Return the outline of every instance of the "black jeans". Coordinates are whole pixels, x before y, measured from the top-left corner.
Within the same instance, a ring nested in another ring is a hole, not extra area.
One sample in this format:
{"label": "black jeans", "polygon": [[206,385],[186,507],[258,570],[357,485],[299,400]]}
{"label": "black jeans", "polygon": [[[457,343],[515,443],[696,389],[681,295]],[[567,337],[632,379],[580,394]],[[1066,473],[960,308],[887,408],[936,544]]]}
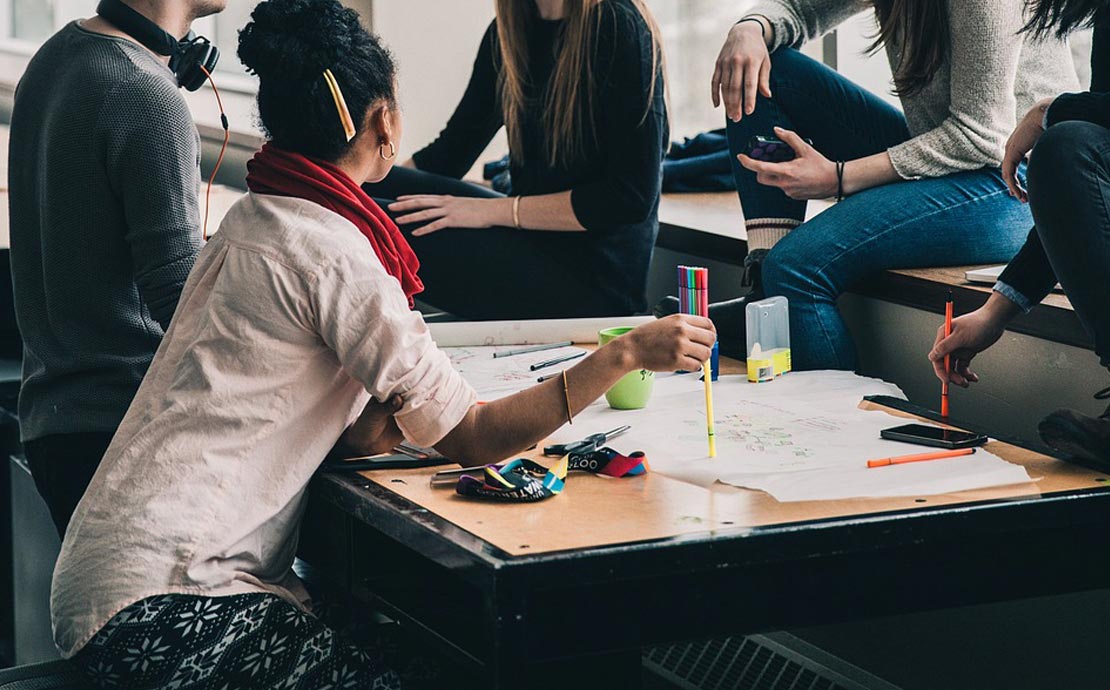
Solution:
{"label": "black jeans", "polygon": [[[418,299],[459,317],[471,320],[569,318],[628,314],[628,309],[623,303],[608,298],[584,254],[590,250],[585,233],[523,231],[510,228],[447,229],[422,237],[413,237],[411,233],[417,226],[401,227],[420,261],[420,276],[426,288]],[[467,197],[499,198],[503,195],[483,187],[440,175],[397,167],[381,183],[365,185],[365,189],[389,214],[388,203],[400,196],[408,194],[444,194]]]}
{"label": "black jeans", "polygon": [[47,436],[24,443],[24,452],[38,491],[48,506],[60,537],[64,537],[67,525],[93,476],[113,437],[113,433],[73,433]]}
{"label": "black jeans", "polygon": [[1094,337],[1096,352],[1104,366],[1110,367],[1110,129],[1089,122],[1071,121],[1057,124],[1049,128],[1034,149],[1027,172],[1029,196],[1037,233],[1057,278],[1065,290],[1079,317]]}

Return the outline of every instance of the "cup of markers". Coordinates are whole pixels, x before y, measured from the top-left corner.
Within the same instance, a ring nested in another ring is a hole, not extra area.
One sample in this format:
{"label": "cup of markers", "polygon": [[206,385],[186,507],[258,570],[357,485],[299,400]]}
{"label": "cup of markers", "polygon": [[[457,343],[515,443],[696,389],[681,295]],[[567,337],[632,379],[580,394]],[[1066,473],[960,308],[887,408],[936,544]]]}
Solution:
{"label": "cup of markers", "polygon": [[[655,377],[655,373],[646,369],[642,369],[625,375],[605,393],[606,400],[613,409],[624,410],[633,410],[642,409],[646,407],[652,395]],[[631,327],[618,327],[600,330],[598,335],[599,341],[599,346],[604,346],[613,340],[633,330]]]}

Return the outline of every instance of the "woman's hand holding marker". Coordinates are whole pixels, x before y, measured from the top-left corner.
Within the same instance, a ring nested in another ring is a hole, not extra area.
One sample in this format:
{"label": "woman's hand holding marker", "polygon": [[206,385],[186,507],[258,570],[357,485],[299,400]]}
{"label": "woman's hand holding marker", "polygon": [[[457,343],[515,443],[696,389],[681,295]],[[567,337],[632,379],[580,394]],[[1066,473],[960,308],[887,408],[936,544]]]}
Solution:
{"label": "woman's hand holding marker", "polygon": [[817,199],[835,197],[838,191],[838,184],[836,164],[825,157],[794,132],[777,127],[773,130],[779,138],[794,150],[796,157],[792,160],[780,163],[773,163],[755,160],[744,154],[739,154],[737,158],[744,167],[756,173],[759,184],[780,188],[791,199]]}
{"label": "woman's hand holding marker", "polygon": [[[953,320],[951,336],[945,337],[944,326],[940,327],[933,347],[928,356],[939,379],[966,388],[979,381],[978,375],[970,369],[971,362],[975,356],[989,348],[999,340],[1003,333],[1006,325],[1020,310],[1012,301],[998,293],[993,293],[986,304],[979,309]],[[951,356],[951,371],[947,372],[945,366],[945,356]]]}
{"label": "woman's hand holding marker", "polygon": [[638,327],[613,343],[627,338],[635,360],[627,370],[644,369],[657,372],[685,370],[692,371],[700,369],[703,362],[709,360],[716,337],[715,327],[708,318],[682,314],[676,314]]}

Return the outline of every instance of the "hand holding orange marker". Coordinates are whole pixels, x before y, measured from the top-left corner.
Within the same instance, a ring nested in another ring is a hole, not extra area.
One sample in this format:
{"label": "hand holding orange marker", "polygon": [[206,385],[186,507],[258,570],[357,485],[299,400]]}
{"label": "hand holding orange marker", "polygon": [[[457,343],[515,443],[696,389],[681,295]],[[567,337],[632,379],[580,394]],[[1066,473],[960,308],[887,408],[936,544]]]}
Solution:
{"label": "hand holding orange marker", "polygon": [[867,463],[868,468],[875,468],[908,463],[952,458],[974,454],[976,452],[975,448],[960,449],[910,455],[871,460]]}
{"label": "hand holding orange marker", "polygon": [[[945,373],[946,377],[942,384],[941,418],[945,419],[949,419],[949,395],[951,368],[951,354],[945,355]],[[945,311],[945,326],[944,333],[946,339],[952,335],[952,324],[954,313],[954,307],[953,292],[949,290],[946,302]]]}

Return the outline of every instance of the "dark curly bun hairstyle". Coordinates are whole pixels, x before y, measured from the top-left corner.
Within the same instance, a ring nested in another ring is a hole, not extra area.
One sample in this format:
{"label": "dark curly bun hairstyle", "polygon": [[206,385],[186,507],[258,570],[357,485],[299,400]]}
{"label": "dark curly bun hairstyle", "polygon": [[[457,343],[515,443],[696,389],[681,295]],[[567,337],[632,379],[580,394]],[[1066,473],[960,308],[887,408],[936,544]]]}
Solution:
{"label": "dark curly bun hairstyle", "polygon": [[346,151],[348,144],[336,106],[323,75],[325,69],[330,69],[338,82],[356,127],[361,128],[370,106],[382,99],[395,103],[395,64],[388,50],[361,25],[358,14],[335,0],[266,0],[256,6],[246,27],[240,31],[238,53],[240,59],[260,80],[258,103],[261,124],[271,141],[279,148],[333,162]]}

